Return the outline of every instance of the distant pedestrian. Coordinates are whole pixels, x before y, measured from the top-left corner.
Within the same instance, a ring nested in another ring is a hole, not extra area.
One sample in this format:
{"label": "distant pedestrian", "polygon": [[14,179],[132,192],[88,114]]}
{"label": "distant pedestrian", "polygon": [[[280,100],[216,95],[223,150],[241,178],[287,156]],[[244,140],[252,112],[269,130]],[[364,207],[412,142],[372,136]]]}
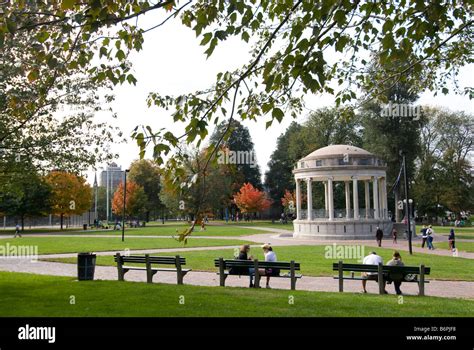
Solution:
{"label": "distant pedestrian", "polygon": [[392,229],[392,233],[393,243],[396,244],[397,244],[397,237],[398,233],[396,229],[394,228]]}
{"label": "distant pedestrian", "polygon": [[381,227],[377,227],[376,232],[376,240],[379,247],[381,247],[383,236],[383,231],[379,228]]}
{"label": "distant pedestrian", "polygon": [[205,231],[206,229],[205,224],[205,220],[202,220],[201,223],[201,227],[200,231]]}
{"label": "distant pedestrian", "polygon": [[432,225],[430,225],[427,230],[427,245],[429,250],[433,250],[435,249],[433,243],[434,235],[434,231],[432,227]]}
{"label": "distant pedestrian", "polygon": [[424,224],[421,230],[422,240],[422,244],[421,246],[423,249],[427,241],[428,236],[427,232],[427,228]]}
{"label": "distant pedestrian", "polygon": [[449,243],[449,247],[451,251],[455,251],[456,247],[455,246],[455,234],[454,229],[451,229],[450,232],[448,239]]}
{"label": "distant pedestrian", "polygon": [[22,236],[20,232],[21,228],[20,230],[20,226],[21,225],[17,224],[16,223],[15,230],[14,238],[18,237],[17,236],[21,238]]}

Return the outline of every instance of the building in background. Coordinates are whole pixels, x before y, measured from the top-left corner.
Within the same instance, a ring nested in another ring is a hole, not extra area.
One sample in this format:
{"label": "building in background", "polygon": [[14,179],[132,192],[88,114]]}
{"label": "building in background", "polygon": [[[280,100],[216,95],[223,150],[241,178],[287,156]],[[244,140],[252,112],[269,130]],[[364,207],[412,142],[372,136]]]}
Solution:
{"label": "building in background", "polygon": [[112,194],[114,193],[119,184],[123,182],[124,176],[124,172],[121,166],[119,166],[115,163],[111,163],[100,173],[100,186],[104,187],[108,187]]}
{"label": "building in background", "polygon": [[111,163],[100,173],[100,186],[106,188],[106,212],[107,220],[111,220],[111,200],[115,191],[121,182],[122,183],[124,180],[124,172],[121,167],[115,163]]}

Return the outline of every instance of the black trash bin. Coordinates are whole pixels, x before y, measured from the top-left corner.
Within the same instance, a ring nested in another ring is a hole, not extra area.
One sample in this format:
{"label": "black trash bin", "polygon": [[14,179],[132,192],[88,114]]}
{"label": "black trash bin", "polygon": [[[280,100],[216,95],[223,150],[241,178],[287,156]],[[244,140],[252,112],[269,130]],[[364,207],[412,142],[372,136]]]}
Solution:
{"label": "black trash bin", "polygon": [[88,225],[87,224],[83,224],[83,230],[87,230]]}
{"label": "black trash bin", "polygon": [[96,261],[96,255],[92,253],[80,253],[79,252],[77,261],[78,271],[78,279],[79,281],[88,280],[93,280],[94,278],[95,267]]}

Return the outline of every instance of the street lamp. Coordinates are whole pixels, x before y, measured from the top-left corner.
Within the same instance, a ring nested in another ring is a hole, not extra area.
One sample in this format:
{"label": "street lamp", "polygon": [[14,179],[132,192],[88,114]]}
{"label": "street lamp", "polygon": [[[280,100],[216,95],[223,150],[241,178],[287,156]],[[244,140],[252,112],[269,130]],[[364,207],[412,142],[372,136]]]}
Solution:
{"label": "street lamp", "polygon": [[122,225],[122,242],[124,241],[125,227],[125,218],[126,200],[126,190],[127,178],[127,174],[129,171],[129,169],[125,169],[124,174],[124,184],[123,189],[124,195],[123,202],[123,206]]}
{"label": "street lamp", "polygon": [[403,162],[405,193],[405,198],[404,202],[406,207],[407,225],[408,236],[409,254],[412,255],[412,237],[410,221],[410,205],[412,201],[412,200],[407,199],[409,198],[409,189],[407,176],[406,161],[406,153],[402,151]]}

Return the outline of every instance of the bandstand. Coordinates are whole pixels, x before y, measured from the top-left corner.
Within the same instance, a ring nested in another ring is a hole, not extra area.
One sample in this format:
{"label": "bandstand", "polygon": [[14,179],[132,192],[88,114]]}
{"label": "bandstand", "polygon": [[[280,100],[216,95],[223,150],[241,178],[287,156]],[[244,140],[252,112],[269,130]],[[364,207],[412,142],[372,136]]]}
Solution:
{"label": "bandstand", "polygon": [[[381,228],[386,236],[391,232],[392,224],[389,216],[387,200],[386,165],[382,159],[364,149],[347,145],[331,145],[317,150],[299,160],[293,172],[296,183],[296,220],[294,220],[294,238],[331,240],[374,239],[377,227]],[[313,203],[314,196],[313,188],[316,182],[322,183],[324,187],[324,200],[320,200],[322,208],[314,208]],[[334,208],[334,192],[335,186],[343,186],[345,208]],[[302,191],[302,182],[305,182],[306,192],[305,197]]]}

